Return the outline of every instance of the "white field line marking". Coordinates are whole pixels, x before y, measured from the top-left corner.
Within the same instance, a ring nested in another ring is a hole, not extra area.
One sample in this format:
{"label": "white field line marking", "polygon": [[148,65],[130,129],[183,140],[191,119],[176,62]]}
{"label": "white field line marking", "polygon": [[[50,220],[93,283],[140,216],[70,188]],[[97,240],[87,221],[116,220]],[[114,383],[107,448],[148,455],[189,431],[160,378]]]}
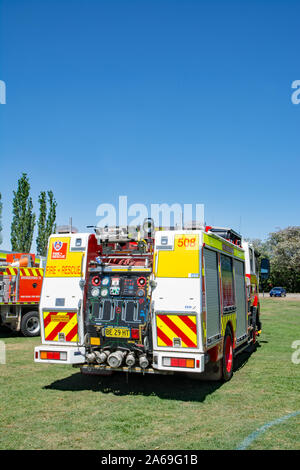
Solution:
{"label": "white field line marking", "polygon": [[289,419],[298,415],[300,415],[300,411],[297,411],[290,414],[284,416],[268,423],[259,428],[247,437],[242,442],[236,449],[237,450],[244,450],[261,434],[265,432],[271,427],[274,425],[279,424]]}

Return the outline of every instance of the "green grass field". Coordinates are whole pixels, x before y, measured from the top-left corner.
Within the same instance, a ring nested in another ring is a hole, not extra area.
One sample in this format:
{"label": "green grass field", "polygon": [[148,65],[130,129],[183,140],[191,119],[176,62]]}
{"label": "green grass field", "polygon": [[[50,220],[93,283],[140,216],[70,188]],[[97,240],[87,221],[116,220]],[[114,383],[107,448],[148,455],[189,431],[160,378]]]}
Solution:
{"label": "green grass field", "polygon": [[[24,338],[1,329],[0,338],[6,345],[6,365],[0,365],[0,449],[123,449],[235,449],[251,433],[266,423],[300,409],[300,365],[292,362],[292,342],[300,339],[300,302],[267,298],[262,301],[263,332],[259,339],[259,344],[255,352],[241,354],[236,363],[234,376],[231,381],[224,384],[191,380],[181,376],[145,376],[117,373],[109,377],[83,376],[70,366],[39,364],[33,362],[33,347],[40,343],[40,338]],[[300,415],[271,428],[252,442],[249,449],[300,449]]]}

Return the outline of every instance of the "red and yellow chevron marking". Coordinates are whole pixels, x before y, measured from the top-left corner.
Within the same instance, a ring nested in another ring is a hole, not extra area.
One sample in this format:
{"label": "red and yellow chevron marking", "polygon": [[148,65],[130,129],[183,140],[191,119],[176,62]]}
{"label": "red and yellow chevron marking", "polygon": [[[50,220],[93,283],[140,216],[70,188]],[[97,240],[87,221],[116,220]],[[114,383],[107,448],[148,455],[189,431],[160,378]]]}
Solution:
{"label": "red and yellow chevron marking", "polygon": [[33,302],[19,301],[21,302],[15,301],[12,301],[8,302],[0,302],[0,305],[37,305],[40,303],[37,301]]}
{"label": "red and yellow chevron marking", "polygon": [[77,312],[61,312],[49,311],[43,313],[45,336],[45,341],[59,341],[59,333],[65,333],[65,341],[74,342],[78,342],[78,333]]}
{"label": "red and yellow chevron marking", "polygon": [[164,347],[173,347],[173,338],[181,338],[181,347],[190,348],[197,348],[197,338],[196,315],[178,315],[172,314],[168,315],[164,314],[156,314],[157,330],[157,345]]}
{"label": "red and yellow chevron marking", "polygon": [[11,275],[13,276],[18,274],[18,268],[16,268],[5,266],[7,267],[1,267],[2,270],[3,268],[3,275]]}
{"label": "red and yellow chevron marking", "polygon": [[44,269],[40,268],[22,268],[10,267],[6,266],[8,267],[0,267],[0,268],[4,270],[2,271],[3,275],[17,275],[19,270],[21,276],[35,276],[35,277],[39,276],[43,276]]}
{"label": "red and yellow chevron marking", "polygon": [[40,268],[20,268],[20,275],[23,276],[43,276],[43,272],[44,270]]}

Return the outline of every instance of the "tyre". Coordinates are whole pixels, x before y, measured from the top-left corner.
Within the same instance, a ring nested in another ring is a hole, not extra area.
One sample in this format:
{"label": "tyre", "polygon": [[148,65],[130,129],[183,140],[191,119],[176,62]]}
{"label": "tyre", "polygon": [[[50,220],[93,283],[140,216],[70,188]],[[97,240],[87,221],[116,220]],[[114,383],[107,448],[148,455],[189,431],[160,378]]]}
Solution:
{"label": "tyre", "polygon": [[227,326],[226,328],[223,346],[222,370],[223,380],[228,382],[231,378],[233,374],[233,339],[231,329]]}
{"label": "tyre", "polygon": [[23,315],[21,322],[21,331],[24,336],[29,337],[39,336],[40,334],[40,321],[38,312],[34,311],[31,311]]}

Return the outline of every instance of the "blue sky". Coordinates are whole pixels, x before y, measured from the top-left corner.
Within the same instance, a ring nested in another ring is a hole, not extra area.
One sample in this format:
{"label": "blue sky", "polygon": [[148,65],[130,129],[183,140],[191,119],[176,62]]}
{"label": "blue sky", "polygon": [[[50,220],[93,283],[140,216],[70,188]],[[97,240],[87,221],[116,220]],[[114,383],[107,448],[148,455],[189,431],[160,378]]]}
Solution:
{"label": "blue sky", "polygon": [[10,249],[10,234],[12,193],[23,171],[30,177],[34,208],[38,212],[38,192],[52,188],[58,203],[57,224],[66,224],[71,215],[76,227],[84,232],[86,225],[97,224],[96,209],[99,203],[117,204],[119,195],[128,195],[128,203],[204,203],[207,224],[231,226],[251,238],[264,238],[276,228],[299,224],[300,207],[299,188],[300,155],[299,148],[300,105],[291,104],[292,82],[300,78],[299,47],[299,25],[300,5],[298,1],[270,1],[104,0],[37,0],[0,0],[0,79],[5,81],[7,89],[6,104],[0,106],[0,126],[1,190],[3,201],[3,249]]}

